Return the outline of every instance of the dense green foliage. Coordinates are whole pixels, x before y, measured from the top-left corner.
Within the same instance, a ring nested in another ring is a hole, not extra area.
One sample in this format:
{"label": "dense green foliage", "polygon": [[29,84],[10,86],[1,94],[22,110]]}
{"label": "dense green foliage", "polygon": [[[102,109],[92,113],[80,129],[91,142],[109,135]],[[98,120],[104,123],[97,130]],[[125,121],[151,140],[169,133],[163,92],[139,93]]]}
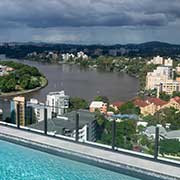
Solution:
{"label": "dense green foliage", "polygon": [[144,116],[144,120],[148,122],[148,126],[152,125],[156,126],[154,125],[160,124],[164,126],[165,127],[166,127],[166,123],[170,123],[171,124],[170,126],[170,130],[179,130],[180,128],[180,112],[173,108],[167,108],[163,109],[158,112],[157,112],[152,116],[153,115],[149,115],[145,117]]}
{"label": "dense green foliage", "polygon": [[[121,122],[116,122],[116,134],[115,143],[117,147],[125,148],[127,149],[131,149],[132,151],[133,144],[136,143],[136,122],[132,120],[125,120]],[[104,116],[97,112],[97,117],[96,115],[98,127],[97,128],[97,142],[109,145],[113,144],[112,143],[112,122],[107,120]]]}
{"label": "dense green foliage", "polygon": [[109,99],[105,96],[96,96],[94,99],[94,101],[101,101],[105,103],[109,104]]}
{"label": "dense green foliage", "polygon": [[178,140],[172,139],[164,139],[166,140],[161,140],[160,143],[160,152],[163,156],[165,154],[172,155],[176,155],[180,156],[180,142]]}
{"label": "dense green foliage", "polygon": [[5,76],[1,76],[0,79],[0,88],[1,92],[9,92],[23,90],[32,89],[40,86],[41,84],[40,85],[41,80],[40,79],[42,75],[41,74],[37,68],[26,65],[19,63],[11,61],[0,61],[0,64],[3,65],[10,67],[14,69],[13,71],[9,72],[9,74]]}
{"label": "dense green foliage", "polygon": [[86,109],[88,108],[88,102],[84,99],[77,97],[72,98],[71,96],[70,101],[70,105],[69,109],[71,112],[71,110]]}
{"label": "dense green foliage", "polygon": [[160,93],[159,98],[165,101],[169,101],[171,97],[171,96],[165,93],[166,92],[161,92],[163,93]]}
{"label": "dense green foliage", "polygon": [[153,155],[154,153],[154,146],[155,144],[154,139],[150,139],[145,135],[142,134],[138,136],[139,142],[139,143],[141,146],[142,151],[145,153],[147,153]]}
{"label": "dense green foliage", "polygon": [[140,113],[140,108],[136,106],[135,106],[133,102],[128,102],[124,104],[119,108],[119,113],[124,114],[135,114],[139,115]]}
{"label": "dense green foliage", "polygon": [[177,91],[173,92],[172,98],[173,97],[179,96],[180,98],[180,92],[175,92]]}

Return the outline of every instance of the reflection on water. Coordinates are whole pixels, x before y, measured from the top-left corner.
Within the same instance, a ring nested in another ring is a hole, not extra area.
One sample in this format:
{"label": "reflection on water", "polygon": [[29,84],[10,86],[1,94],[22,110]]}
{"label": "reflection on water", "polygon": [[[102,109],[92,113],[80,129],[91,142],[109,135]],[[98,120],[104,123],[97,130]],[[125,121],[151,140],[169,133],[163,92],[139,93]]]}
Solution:
{"label": "reflection on water", "polygon": [[78,96],[84,98],[88,100],[92,100],[94,96],[101,95],[108,96],[111,101],[122,100],[127,100],[133,97],[137,94],[138,88],[138,80],[135,78],[128,75],[124,73],[119,73],[99,72],[95,70],[86,69],[82,69],[75,65],[61,65],[43,64],[35,62],[23,61],[29,65],[35,66],[43,73],[44,73],[48,80],[48,86],[41,90],[27,95],[29,98],[34,97],[40,100],[45,100],[45,97],[48,92],[53,91],[65,90],[68,95],[73,96]]}

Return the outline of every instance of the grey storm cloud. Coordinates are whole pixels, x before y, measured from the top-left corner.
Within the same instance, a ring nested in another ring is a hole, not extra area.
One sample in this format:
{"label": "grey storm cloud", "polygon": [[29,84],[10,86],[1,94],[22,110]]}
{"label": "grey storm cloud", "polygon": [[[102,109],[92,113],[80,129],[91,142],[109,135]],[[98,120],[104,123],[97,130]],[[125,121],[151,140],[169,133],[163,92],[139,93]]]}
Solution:
{"label": "grey storm cloud", "polygon": [[118,26],[165,26],[169,24],[174,22],[179,21],[180,15],[180,0],[2,0],[0,3],[0,27],[25,27],[40,28],[63,27],[77,27],[82,26],[86,27],[95,26],[105,26],[109,27]]}

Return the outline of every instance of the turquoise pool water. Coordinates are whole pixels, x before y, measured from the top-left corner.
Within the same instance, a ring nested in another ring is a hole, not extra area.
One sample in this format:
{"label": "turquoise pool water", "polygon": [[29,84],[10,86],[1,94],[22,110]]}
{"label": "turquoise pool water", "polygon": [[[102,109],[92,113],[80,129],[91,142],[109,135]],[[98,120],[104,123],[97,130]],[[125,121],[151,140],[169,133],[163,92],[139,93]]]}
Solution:
{"label": "turquoise pool water", "polygon": [[31,149],[21,146],[13,144],[0,140],[0,180],[139,180],[139,179],[120,174],[100,168],[82,163],[63,158],[46,153]]}

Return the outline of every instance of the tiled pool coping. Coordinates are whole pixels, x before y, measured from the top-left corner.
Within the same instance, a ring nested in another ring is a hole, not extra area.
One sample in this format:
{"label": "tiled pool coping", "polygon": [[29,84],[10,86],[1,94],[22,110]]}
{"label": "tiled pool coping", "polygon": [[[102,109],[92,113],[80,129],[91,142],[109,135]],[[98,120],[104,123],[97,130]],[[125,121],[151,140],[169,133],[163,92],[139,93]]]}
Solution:
{"label": "tiled pool coping", "polygon": [[1,126],[0,127],[0,139],[5,140],[32,148],[64,157],[79,161],[111,170],[125,174],[140,178],[145,177],[143,176],[147,174],[146,179],[152,180],[161,179],[167,179],[171,180],[180,179],[180,168],[158,162],[151,161],[146,159],[142,159],[137,157],[134,157],[119,153],[109,151],[88,146],[54,138],[19,130],[17,129]]}

